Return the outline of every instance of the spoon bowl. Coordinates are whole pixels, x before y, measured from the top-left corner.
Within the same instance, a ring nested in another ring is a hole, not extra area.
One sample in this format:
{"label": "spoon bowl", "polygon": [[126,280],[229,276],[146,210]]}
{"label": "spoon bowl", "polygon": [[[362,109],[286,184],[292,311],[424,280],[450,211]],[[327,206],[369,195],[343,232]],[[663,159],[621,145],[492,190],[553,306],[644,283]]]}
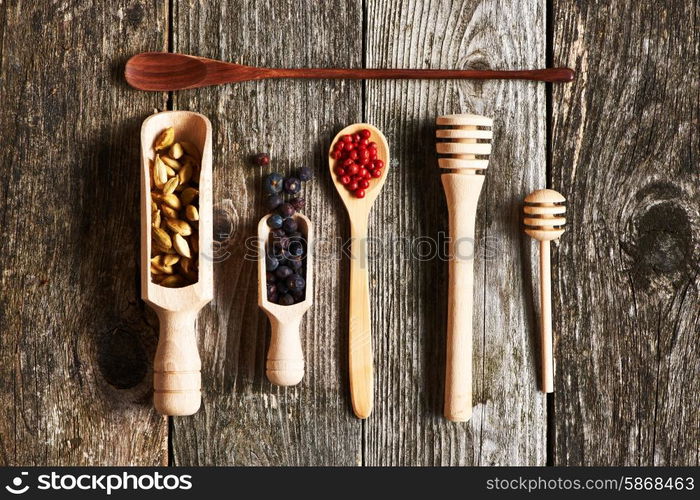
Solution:
{"label": "spoon bowl", "polygon": [[364,122],[347,126],[335,136],[330,148],[344,135],[356,133],[365,128],[370,131],[369,140],[377,143],[377,158],[385,161],[381,178],[371,180],[364,198],[356,198],[337,178],[334,169],[337,160],[330,156],[332,148],[329,152],[329,170],[335,186],[347,210],[351,228],[350,261],[349,343],[349,360],[351,399],[354,412],[357,417],[363,419],[370,415],[373,407],[373,359],[371,337],[371,314],[369,297],[368,254],[367,244],[369,213],[388,176],[390,159],[389,149],[385,136],[375,127]]}

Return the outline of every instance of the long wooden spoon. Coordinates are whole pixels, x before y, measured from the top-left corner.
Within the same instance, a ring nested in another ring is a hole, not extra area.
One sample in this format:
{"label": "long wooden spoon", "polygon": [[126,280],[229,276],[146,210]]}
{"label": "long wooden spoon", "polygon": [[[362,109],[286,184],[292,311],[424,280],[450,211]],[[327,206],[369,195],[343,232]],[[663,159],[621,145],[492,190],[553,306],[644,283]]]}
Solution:
{"label": "long wooden spoon", "polygon": [[[357,123],[349,126],[340,131],[333,140],[328,160],[331,176],[338,192],[345,205],[349,217],[351,238],[349,324],[349,360],[351,399],[354,412],[357,417],[363,419],[370,415],[373,405],[373,359],[371,337],[371,316],[370,311],[367,248],[369,213],[387,178],[390,160],[388,144],[385,137],[377,128],[365,123]],[[364,198],[355,198],[338,179],[334,171],[336,161],[330,155],[333,146],[343,135],[356,133],[363,129],[367,129],[372,133],[368,141],[377,143],[377,158],[384,161],[383,175],[379,178],[372,180]]]}
{"label": "long wooden spoon", "polygon": [[530,70],[455,70],[433,69],[394,69],[308,68],[291,69],[287,68],[263,68],[248,66],[195,56],[175,53],[159,52],[148,52],[135,55],[126,62],[125,78],[132,87],[142,90],[155,91],[170,91],[236,82],[274,78],[331,79],[502,79],[531,80],[549,82],[571,82],[574,78],[574,71],[568,68],[553,68]]}
{"label": "long wooden spoon", "polygon": [[270,228],[267,223],[270,215],[263,217],[258,223],[258,305],[267,315],[271,324],[271,340],[267,356],[266,367],[266,374],[271,383],[282,386],[289,386],[298,384],[304,376],[304,359],[300,335],[300,324],[305,312],[312,306],[313,292],[313,227],[308,218],[298,213],[293,216],[299,225],[299,229],[306,241],[307,252],[305,257],[306,273],[305,279],[306,283],[304,300],[298,303],[286,306],[270,302],[267,296],[265,255],[270,233]]}
{"label": "long wooden spoon", "polygon": [[[210,121],[201,114],[185,111],[169,111],[155,114],[144,120],[141,130],[141,287],[142,298],[157,312],[160,324],[160,334],[154,362],[154,404],[157,411],[164,415],[191,415],[197,411],[201,402],[201,366],[196,339],[195,322],[199,310],[213,299],[212,220],[212,131]],[[151,235],[150,163],[154,157],[153,146],[156,136],[169,127],[174,127],[177,140],[186,140],[194,144],[202,153],[199,183],[198,282],[181,288],[166,288],[153,282],[150,275]]]}

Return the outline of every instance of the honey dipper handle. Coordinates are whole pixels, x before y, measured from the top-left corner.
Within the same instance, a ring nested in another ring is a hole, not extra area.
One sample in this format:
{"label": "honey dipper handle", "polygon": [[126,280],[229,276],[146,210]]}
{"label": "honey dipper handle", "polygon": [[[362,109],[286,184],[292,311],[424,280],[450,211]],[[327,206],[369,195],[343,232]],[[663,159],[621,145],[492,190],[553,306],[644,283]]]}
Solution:
{"label": "honey dipper handle", "polygon": [[373,407],[373,359],[371,335],[371,316],[369,294],[367,240],[367,220],[365,216],[362,221],[351,221],[350,272],[349,334],[349,362],[351,399],[354,412],[358,418],[363,419],[369,416]]}
{"label": "honey dipper handle", "polygon": [[541,313],[540,328],[541,368],[541,377],[542,391],[548,393],[553,393],[553,375],[554,371],[553,358],[553,344],[551,310],[551,275],[550,252],[550,240],[540,241],[540,309]]}
{"label": "honey dipper handle", "polygon": [[154,363],[154,404],[157,411],[164,415],[181,416],[194,414],[200,408],[201,398],[201,367],[196,338],[195,323],[197,312],[193,311],[173,311],[159,310],[158,315],[160,322],[160,335]]}
{"label": "honey dipper handle", "polygon": [[270,319],[272,328],[270,346],[268,352],[266,366],[266,374],[271,383],[281,386],[290,386],[298,384],[304,376],[304,361],[300,335],[300,327],[301,317],[293,318],[287,318],[283,321],[271,316]]}
{"label": "honey dipper handle", "polygon": [[450,234],[449,251],[448,316],[444,415],[448,420],[459,422],[470,420],[472,412],[472,327],[474,258],[476,252],[475,237],[475,222],[477,205],[484,179],[482,175],[442,174],[442,180],[445,191],[449,213],[449,230]]}

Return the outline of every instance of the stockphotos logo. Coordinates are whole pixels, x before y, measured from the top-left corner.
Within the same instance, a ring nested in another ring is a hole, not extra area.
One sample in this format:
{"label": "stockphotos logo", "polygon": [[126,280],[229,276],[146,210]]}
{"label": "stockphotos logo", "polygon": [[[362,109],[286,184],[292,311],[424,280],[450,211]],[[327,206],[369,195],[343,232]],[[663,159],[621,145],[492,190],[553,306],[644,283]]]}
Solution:
{"label": "stockphotos logo", "polygon": [[[124,490],[140,491],[157,490],[165,491],[182,490],[190,490],[192,486],[192,475],[180,475],[170,474],[164,475],[158,472],[139,474],[124,472],[117,474],[60,474],[55,471],[50,474],[42,474],[37,477],[37,490],[64,491],[76,490],[102,492],[108,495],[115,491]],[[20,476],[14,477],[10,485],[6,485],[6,490],[12,494],[19,495],[26,493],[31,487],[25,483],[29,472],[21,472]]]}
{"label": "stockphotos logo", "polygon": [[13,478],[11,485],[6,485],[5,487],[7,491],[13,494],[19,495],[25,493],[29,489],[29,485],[23,485],[24,481],[23,480],[24,476],[28,476],[28,472],[23,471],[20,475]]}

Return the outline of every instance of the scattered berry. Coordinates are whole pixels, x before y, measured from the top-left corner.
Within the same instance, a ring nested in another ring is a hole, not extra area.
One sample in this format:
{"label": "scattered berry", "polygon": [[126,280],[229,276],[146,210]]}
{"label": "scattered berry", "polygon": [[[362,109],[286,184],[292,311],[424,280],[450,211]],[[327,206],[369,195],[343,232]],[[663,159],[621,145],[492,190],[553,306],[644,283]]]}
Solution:
{"label": "scattered berry", "polygon": [[269,165],[270,161],[270,158],[268,153],[258,153],[252,157],[252,160],[255,165],[262,167]]}
{"label": "scattered berry", "polygon": [[277,195],[270,195],[266,198],[265,202],[268,209],[272,211],[273,210],[280,206],[283,202],[283,200],[281,196]]}
{"label": "scattered berry", "polygon": [[305,205],[305,199],[303,198],[298,197],[291,199],[290,202],[289,202],[296,211],[299,211],[303,209]]}
{"label": "scattered berry", "polygon": [[300,180],[295,177],[290,177],[284,180],[284,185],[283,185],[285,193],[290,194],[294,194],[298,193],[301,189],[301,185]]}
{"label": "scattered berry", "polygon": [[313,178],[313,170],[308,167],[303,167],[299,169],[298,174],[299,181],[306,182]]}
{"label": "scattered berry", "polygon": [[294,215],[295,214],[295,210],[292,204],[290,203],[284,203],[279,207],[278,211],[279,215],[285,219],[290,217]]}
{"label": "scattered berry", "polygon": [[269,194],[276,194],[282,191],[284,179],[279,173],[272,173],[266,177],[264,183],[264,187],[265,191]]}

